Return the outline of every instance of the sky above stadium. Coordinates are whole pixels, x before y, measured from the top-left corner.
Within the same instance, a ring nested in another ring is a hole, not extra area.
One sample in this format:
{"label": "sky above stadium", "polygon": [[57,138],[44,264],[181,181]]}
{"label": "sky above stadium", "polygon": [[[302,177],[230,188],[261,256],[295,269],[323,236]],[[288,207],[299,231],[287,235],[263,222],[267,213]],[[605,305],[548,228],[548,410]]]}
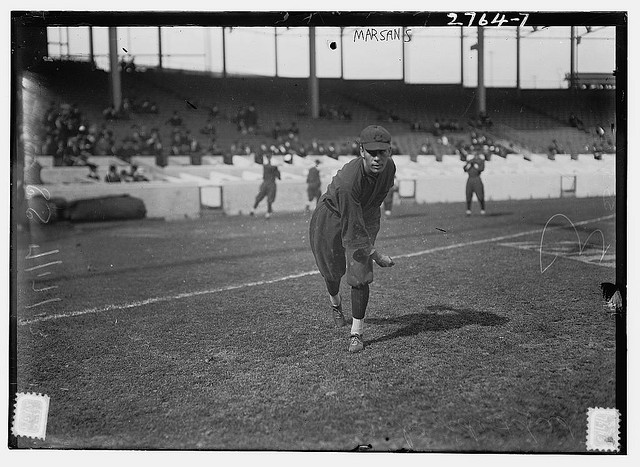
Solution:
{"label": "sky above stadium", "polygon": [[[331,27],[316,27],[317,75],[321,78],[369,79],[404,79],[407,83],[458,84],[463,80],[465,87],[477,86],[477,52],[471,48],[477,41],[477,27],[421,27],[401,28],[390,26],[377,28]],[[236,27],[225,30],[226,72],[232,74],[290,77],[307,77],[309,73],[309,30],[305,28]],[[565,76],[570,70],[570,27],[531,28],[526,26],[520,29],[520,79],[522,88],[567,88]],[[161,28],[163,67],[219,73],[223,71],[223,33],[220,27],[200,27],[177,26]],[[489,87],[516,87],[516,27],[485,27],[485,85]],[[615,67],[615,29],[611,27],[575,28],[576,35],[580,37],[575,63],[577,72],[612,72]],[[118,27],[118,51],[121,56],[133,57],[137,66],[158,67],[158,27]],[[69,57],[83,60],[89,56],[89,27],[54,27],[48,29],[49,53],[52,57]],[[93,30],[94,56],[99,67],[108,69],[108,28],[96,26]]]}

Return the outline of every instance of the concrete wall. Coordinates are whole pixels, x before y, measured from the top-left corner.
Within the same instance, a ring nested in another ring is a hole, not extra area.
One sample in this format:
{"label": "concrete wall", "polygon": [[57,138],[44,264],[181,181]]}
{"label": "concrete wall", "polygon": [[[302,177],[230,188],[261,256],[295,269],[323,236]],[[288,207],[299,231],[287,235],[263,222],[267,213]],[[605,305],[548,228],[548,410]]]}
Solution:
{"label": "concrete wall", "polygon": [[[69,200],[127,193],[143,200],[147,208],[147,217],[177,219],[199,216],[201,207],[200,189],[209,190],[206,205],[217,205],[219,196],[212,189],[222,186],[222,209],[229,215],[246,214],[251,210],[261,181],[262,168],[251,161],[238,159],[239,165],[226,165],[167,167],[162,171],[171,182],[117,183],[77,183],[78,179],[86,181],[87,169],[83,167],[43,168],[42,178],[52,196],[59,196]],[[496,157],[487,163],[483,178],[487,200],[532,199],[558,198],[562,196],[591,197],[615,195],[615,156],[605,155],[602,161],[597,161],[590,155],[580,155],[577,161],[560,156],[554,161],[549,161],[546,156],[534,155],[533,162],[525,162],[521,156],[510,156],[506,159]],[[399,182],[415,180],[416,193],[415,201],[419,203],[464,202],[467,177],[457,156],[448,157],[442,162],[436,162],[434,158],[418,158],[418,163],[410,162],[406,156],[397,159]],[[298,212],[303,210],[307,201],[304,173],[316,157],[298,161],[292,165],[280,165],[284,178],[277,183],[277,194],[274,206],[275,212]],[[339,167],[352,158],[348,157],[338,161],[323,158],[323,187],[327,185]],[[576,192],[561,194],[561,180],[563,176],[576,177]],[[259,214],[266,212],[266,199],[255,212]]]}

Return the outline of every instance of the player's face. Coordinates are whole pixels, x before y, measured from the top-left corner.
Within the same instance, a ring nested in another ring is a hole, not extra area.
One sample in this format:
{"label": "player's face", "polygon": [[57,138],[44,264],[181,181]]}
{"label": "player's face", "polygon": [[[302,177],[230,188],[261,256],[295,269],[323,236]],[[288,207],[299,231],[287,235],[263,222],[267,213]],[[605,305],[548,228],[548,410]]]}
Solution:
{"label": "player's face", "polygon": [[361,147],[361,153],[364,159],[365,163],[365,170],[369,173],[373,174],[377,174],[381,173],[384,169],[387,163],[391,153],[390,149],[380,150],[367,150]]}

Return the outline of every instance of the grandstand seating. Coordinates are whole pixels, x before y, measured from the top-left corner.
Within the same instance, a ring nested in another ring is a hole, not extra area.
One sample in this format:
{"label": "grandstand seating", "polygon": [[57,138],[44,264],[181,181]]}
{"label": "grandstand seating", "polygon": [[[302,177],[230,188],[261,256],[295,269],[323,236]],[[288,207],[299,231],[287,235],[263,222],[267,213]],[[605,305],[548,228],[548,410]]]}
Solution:
{"label": "grandstand seating", "polygon": [[[448,85],[411,85],[396,81],[356,81],[329,79],[320,79],[320,101],[323,105],[348,108],[352,115],[351,120],[314,119],[296,114],[299,109],[308,105],[307,79],[259,77],[213,77],[207,74],[156,70],[123,74],[123,97],[147,98],[158,103],[159,114],[133,114],[131,120],[116,120],[107,122],[117,140],[129,135],[132,123],[160,129],[166,149],[170,140],[170,126],[165,123],[174,110],[178,111],[184,122],[203,147],[207,138],[198,132],[206,123],[209,105],[217,104],[222,115],[215,121],[220,148],[227,148],[237,141],[256,146],[270,139],[270,131],[278,121],[286,129],[292,121],[297,121],[301,139],[329,142],[353,141],[363,126],[372,123],[384,124],[392,132],[403,154],[417,154],[420,146],[431,135],[410,132],[410,123],[420,120],[429,126],[435,119],[454,119],[466,126],[467,120],[475,114],[474,90]],[[593,140],[593,135],[569,126],[568,117],[573,112],[589,127],[600,124],[608,130],[615,121],[615,96],[612,91],[536,90],[491,89],[487,90],[487,110],[495,125],[490,129],[491,137],[508,139],[533,152],[544,152],[554,138],[571,152],[582,152]],[[44,69],[40,101],[45,105],[51,100],[78,104],[87,119],[93,122],[105,122],[101,111],[109,105],[109,79],[106,73],[76,66],[72,73]],[[259,132],[254,135],[240,135],[232,118],[240,108],[255,103],[259,118]],[[391,111],[398,116],[397,121],[391,122],[380,117]],[[469,132],[451,134],[451,139],[466,139]],[[433,149],[447,151],[436,144]]]}

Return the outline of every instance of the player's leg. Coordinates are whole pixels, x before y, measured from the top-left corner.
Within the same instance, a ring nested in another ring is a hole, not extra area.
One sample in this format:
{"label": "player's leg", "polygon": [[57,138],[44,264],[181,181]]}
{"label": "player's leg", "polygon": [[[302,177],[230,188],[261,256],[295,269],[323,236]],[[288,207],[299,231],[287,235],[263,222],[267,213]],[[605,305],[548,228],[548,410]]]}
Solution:
{"label": "player's leg", "polygon": [[358,352],[364,349],[363,341],[364,325],[364,320],[370,292],[369,285],[373,280],[373,261],[369,255],[362,259],[359,255],[354,255],[355,251],[347,248],[347,283],[351,286],[352,314],[353,318],[351,332],[351,336],[349,348],[349,352]]}
{"label": "player's leg", "polygon": [[472,183],[470,177],[467,181],[466,185],[466,189],[465,193],[466,197],[466,214],[467,216],[471,214],[471,205],[473,193],[473,188]]}
{"label": "player's leg", "polygon": [[305,211],[310,213],[311,209],[312,203],[315,194],[313,186],[308,185],[307,188],[307,195],[308,201],[305,205]]}
{"label": "player's leg", "polygon": [[324,279],[332,309],[334,320],[337,326],[342,327],[345,323],[342,308],[342,302],[339,290],[340,281],[346,270],[345,254],[341,239],[340,219],[323,205],[321,203],[314,212],[310,221],[309,233],[312,252],[319,270]]}
{"label": "player's leg", "polygon": [[485,215],[485,199],[483,182],[479,179],[478,180],[478,181],[476,189],[476,195],[480,204],[481,208],[481,214]]}
{"label": "player's leg", "polygon": [[268,186],[267,193],[267,212],[266,216],[268,219],[271,215],[273,211],[272,207],[276,197],[276,186],[275,184]]}
{"label": "player's leg", "polygon": [[260,203],[267,195],[266,187],[264,183],[260,186],[258,194],[256,196],[255,201],[251,213],[253,216],[253,211],[257,208]]}

